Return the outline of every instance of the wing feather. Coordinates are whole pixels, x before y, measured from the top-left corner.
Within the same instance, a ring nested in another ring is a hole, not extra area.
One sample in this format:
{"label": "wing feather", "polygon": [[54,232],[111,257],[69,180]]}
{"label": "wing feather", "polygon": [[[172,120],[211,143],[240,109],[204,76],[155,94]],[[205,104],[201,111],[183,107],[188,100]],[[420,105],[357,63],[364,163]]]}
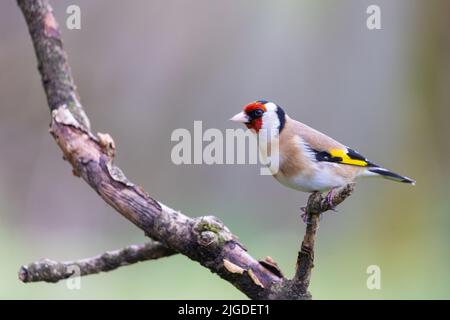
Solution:
{"label": "wing feather", "polygon": [[337,163],[350,165],[363,167],[374,166],[376,165],[356,151],[349,148],[343,149],[331,149],[328,151],[319,151],[315,150],[316,160],[319,161],[333,162]]}
{"label": "wing feather", "polygon": [[364,167],[377,166],[360,153],[354,150],[349,148],[328,136],[304,124],[289,118],[292,125],[290,129],[294,133],[299,135],[302,139],[304,143],[315,155],[315,160],[319,161],[331,162],[355,166]]}

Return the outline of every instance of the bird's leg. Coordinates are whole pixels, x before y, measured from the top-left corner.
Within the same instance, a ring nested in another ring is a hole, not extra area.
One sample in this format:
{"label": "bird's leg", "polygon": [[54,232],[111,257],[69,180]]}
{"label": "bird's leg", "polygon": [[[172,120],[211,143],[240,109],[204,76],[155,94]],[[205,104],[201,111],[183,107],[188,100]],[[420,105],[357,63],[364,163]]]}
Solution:
{"label": "bird's leg", "polygon": [[337,212],[336,207],[333,203],[333,197],[335,196],[336,190],[339,188],[332,188],[328,193],[325,198],[327,202],[327,203],[332,211]]}

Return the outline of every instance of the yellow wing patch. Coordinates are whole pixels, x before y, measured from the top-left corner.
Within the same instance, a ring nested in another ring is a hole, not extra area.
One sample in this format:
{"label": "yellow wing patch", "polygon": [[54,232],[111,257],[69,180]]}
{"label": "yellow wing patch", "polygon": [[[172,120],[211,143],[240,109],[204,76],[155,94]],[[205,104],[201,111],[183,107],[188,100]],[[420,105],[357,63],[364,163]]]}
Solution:
{"label": "yellow wing patch", "polygon": [[331,149],[329,152],[332,158],[341,158],[337,162],[339,163],[351,165],[360,166],[364,167],[369,165],[369,164],[366,160],[362,160],[362,158],[355,159],[350,157],[346,150],[338,149]]}

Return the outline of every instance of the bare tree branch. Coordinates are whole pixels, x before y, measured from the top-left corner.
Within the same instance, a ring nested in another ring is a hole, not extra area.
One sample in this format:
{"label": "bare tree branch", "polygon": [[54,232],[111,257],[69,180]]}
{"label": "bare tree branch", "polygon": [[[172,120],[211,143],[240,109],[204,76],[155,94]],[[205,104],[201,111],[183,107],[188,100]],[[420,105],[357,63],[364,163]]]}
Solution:
{"label": "bare tree branch", "polygon": [[19,278],[23,283],[40,281],[51,282],[57,282],[60,280],[65,279],[73,275],[82,276],[110,271],[126,265],[144,261],[157,259],[170,256],[176,253],[160,243],[155,241],[151,241],[147,243],[138,245],[131,245],[119,250],[109,251],[97,256],[76,261],[71,261],[59,262],[48,259],[43,259],[30,264],[22,266],[19,272]]}
{"label": "bare tree branch", "polygon": [[309,197],[306,209],[306,212],[309,217],[309,221],[308,221],[305,234],[297,260],[297,269],[293,281],[298,283],[306,289],[310,286],[309,285],[314,258],[314,248],[317,231],[319,227],[320,215],[324,212],[331,210],[345,200],[349,196],[350,196],[354,189],[354,184],[349,184],[335,193],[331,201],[331,203],[319,193],[314,193]]}
{"label": "bare tree branch", "polygon": [[[139,186],[129,181],[120,169],[114,165],[115,145],[113,139],[107,134],[92,134],[89,121],[79,100],[63,46],[59,29],[47,0],[17,0],[27,23],[36,53],[39,69],[51,112],[52,118],[50,131],[64,155],[64,159],[71,163],[74,175],[82,178],[98,193],[101,198],[144,232],[148,236],[160,242],[166,252],[178,252],[199,263],[232,284],[249,297],[255,299],[308,299],[312,296],[307,292],[312,266],[313,253],[319,214],[329,209],[324,203],[322,196],[315,194],[311,196],[308,202],[307,212],[311,218],[311,223],[307,228],[303,245],[298,258],[296,275],[293,280],[286,279],[271,257],[259,262],[251,256],[245,248],[223,223],[215,217],[210,216],[191,218],[162,204],[151,197]],[[352,187],[347,192],[341,191],[332,199],[334,206],[351,194]],[[39,279],[29,268],[20,274],[23,279]],[[84,264],[82,273],[89,274],[89,264]],[[62,275],[68,274],[55,268]],[[42,267],[42,263],[34,265]],[[52,279],[52,275],[45,278]]]}
{"label": "bare tree branch", "polygon": [[281,299],[295,299],[296,297],[291,295],[294,292],[303,294],[305,298],[311,298],[308,289],[310,283],[311,273],[314,266],[314,247],[321,214],[329,210],[333,210],[338,205],[351,195],[354,189],[354,184],[350,184],[335,192],[330,202],[319,192],[312,193],[309,198],[305,210],[307,217],[307,225],[303,241],[300,250],[298,254],[296,270],[295,274],[292,280],[287,280],[279,293],[278,298]]}

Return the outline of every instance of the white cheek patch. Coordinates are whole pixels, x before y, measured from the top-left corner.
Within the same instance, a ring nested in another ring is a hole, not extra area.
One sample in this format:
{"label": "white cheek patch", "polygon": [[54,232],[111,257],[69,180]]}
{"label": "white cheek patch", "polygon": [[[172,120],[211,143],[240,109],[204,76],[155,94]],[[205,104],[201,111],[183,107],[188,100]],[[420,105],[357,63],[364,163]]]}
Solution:
{"label": "white cheek patch", "polygon": [[265,105],[267,111],[271,111],[276,112],[277,107],[275,103],[271,102],[267,102]]}
{"label": "white cheek patch", "polygon": [[278,116],[276,112],[277,107],[274,103],[270,102],[269,102],[265,104],[266,110],[266,111],[263,115],[262,120],[263,118],[263,123],[262,128],[268,130],[276,130],[280,127],[280,122]]}

